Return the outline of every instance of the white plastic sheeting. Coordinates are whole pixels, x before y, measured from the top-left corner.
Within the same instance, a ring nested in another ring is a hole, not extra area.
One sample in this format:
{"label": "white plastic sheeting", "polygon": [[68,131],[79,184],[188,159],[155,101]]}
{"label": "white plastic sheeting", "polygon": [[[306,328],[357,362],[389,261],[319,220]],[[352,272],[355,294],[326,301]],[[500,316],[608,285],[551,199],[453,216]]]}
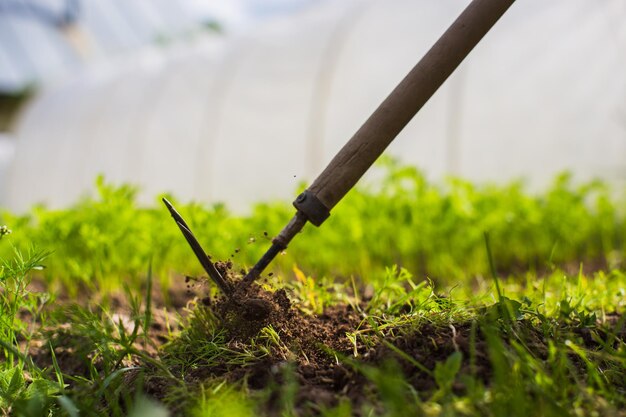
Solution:
{"label": "white plastic sheeting", "polygon": [[[26,111],[17,130],[18,144],[3,203],[18,211],[40,201],[56,207],[68,204],[90,189],[96,175],[103,172],[108,180],[141,185],[143,202],[151,202],[155,194],[168,190],[180,198],[226,202],[239,209],[253,201],[277,198],[292,200],[297,183],[312,179],[461,11],[468,2],[428,0],[325,1],[298,14],[269,21],[254,32],[233,38],[210,39],[173,50],[149,49],[123,64],[88,71],[55,88],[43,92]],[[599,177],[618,182],[626,178],[626,4],[623,0],[528,0],[516,3],[390,147],[389,152],[424,169],[432,179],[451,173],[475,180],[506,180],[523,177],[540,186],[557,172],[570,168],[580,179]]]}
{"label": "white plastic sheeting", "polygon": [[[0,133],[0,178],[5,178],[7,174],[7,170],[10,164],[14,154],[14,143],[12,139],[7,135]],[[2,187],[6,184],[2,181],[0,181],[0,195],[4,195],[5,191]]]}
{"label": "white plastic sheeting", "polygon": [[[146,44],[188,36],[199,28],[198,19],[189,12],[191,0],[176,2],[165,0],[92,0],[86,1],[40,0],[17,1],[5,1],[0,4],[0,91],[19,92],[32,85],[60,77],[80,67],[86,63],[125,53]],[[60,23],[67,15],[72,16],[65,26]]]}

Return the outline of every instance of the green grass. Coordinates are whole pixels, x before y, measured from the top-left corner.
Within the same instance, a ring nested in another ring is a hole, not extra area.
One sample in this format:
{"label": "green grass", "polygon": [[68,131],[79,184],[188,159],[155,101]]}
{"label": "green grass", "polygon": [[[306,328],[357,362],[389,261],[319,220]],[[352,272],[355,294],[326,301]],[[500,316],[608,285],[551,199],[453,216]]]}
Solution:
{"label": "green grass", "polygon": [[[417,170],[388,161],[382,163],[383,179],[354,189],[320,230],[309,226],[274,264],[267,288],[286,288],[303,314],[319,314],[336,304],[348,304],[361,315],[361,325],[346,332],[354,352],[340,354],[328,351],[365,390],[358,404],[341,394],[332,405],[303,405],[298,402],[299,384],[294,363],[289,360],[274,371],[282,383],[269,383],[262,389],[252,389],[249,378],[226,380],[215,369],[251,369],[271,357],[298,358],[300,354],[275,328],[267,327],[249,342],[231,342],[211,309],[192,299],[186,309],[173,309],[161,293],[186,274],[202,276],[200,267],[164,207],[142,208],[135,201],[135,188],[96,181],[97,195],[62,211],[36,207],[23,216],[3,212],[0,234],[0,415],[135,416],[151,415],[236,416],[274,415],[375,416],[545,416],[622,415],[626,406],[626,276],[623,261],[626,254],[626,204],[617,191],[600,182],[575,185],[566,173],[556,178],[547,191],[530,195],[520,183],[480,186],[456,179],[440,184],[429,183]],[[225,206],[176,204],[214,260],[232,258],[237,267],[251,266],[269,245],[269,237],[278,232],[294,212],[287,204],[258,204],[245,216],[232,215]],[[368,360],[369,351],[383,355],[384,360]]]}

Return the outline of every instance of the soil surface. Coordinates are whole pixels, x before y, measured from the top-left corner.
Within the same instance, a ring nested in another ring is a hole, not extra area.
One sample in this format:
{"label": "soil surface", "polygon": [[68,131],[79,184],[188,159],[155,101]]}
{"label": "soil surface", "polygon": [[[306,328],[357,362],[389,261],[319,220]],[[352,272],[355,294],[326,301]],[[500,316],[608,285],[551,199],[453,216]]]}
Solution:
{"label": "soil surface", "polygon": [[[268,415],[276,414],[285,400],[281,396],[293,386],[294,400],[297,412],[309,415],[348,399],[356,410],[376,394],[376,386],[365,375],[364,368],[376,369],[393,361],[401,375],[418,393],[426,398],[438,387],[431,373],[438,362],[445,362],[455,351],[463,354],[460,373],[476,376],[487,384],[492,375],[487,343],[479,325],[470,322],[450,324],[414,323],[384,331],[371,328],[364,305],[336,304],[317,315],[306,314],[293,304],[285,290],[270,292],[255,283],[246,288],[239,287],[231,297],[206,298],[204,281],[189,277],[170,289],[168,299],[176,301],[178,307],[187,305],[186,301],[194,297],[201,300],[195,308],[210,309],[227,331],[229,350],[245,350],[263,328],[270,326],[280,338],[271,347],[269,354],[258,360],[241,365],[222,364],[210,366],[200,364],[183,377],[186,383],[199,385],[215,377],[246,385],[252,392],[270,390],[264,406]],[[67,326],[48,330],[48,338],[52,343],[31,345],[31,356],[41,366],[52,367],[50,347],[54,346],[55,357],[65,374],[89,376],[88,365],[94,340],[77,340],[80,335]],[[150,332],[151,343],[142,342],[140,349],[157,360],[160,354],[158,347],[169,340],[168,334],[176,330],[176,320],[171,320],[164,307],[165,301],[156,296]],[[520,322],[520,331],[528,345],[538,357],[546,356],[547,348],[541,336],[531,323]],[[172,387],[159,378],[149,379],[143,388],[156,399],[165,400]],[[588,347],[597,344],[596,335],[607,336],[581,327],[576,333]],[[112,313],[116,322],[124,322],[129,316],[128,306],[121,300]],[[215,264],[222,275],[234,282],[231,263]],[[607,315],[607,324],[612,327],[620,322],[620,314]],[[456,382],[451,389],[458,394],[463,394],[465,387]],[[356,332],[368,335],[366,340],[354,336]],[[142,365],[140,363],[122,362],[120,366]],[[125,377],[132,378],[138,374],[130,372]],[[183,412],[173,406],[174,415]],[[618,335],[626,336],[623,327]],[[91,362],[97,370],[101,365]],[[132,321],[127,324],[132,331]]]}
{"label": "soil surface", "polygon": [[[425,399],[439,388],[432,374],[437,362],[444,362],[455,352],[461,353],[462,359],[460,374],[473,375],[488,385],[492,375],[487,343],[480,324],[470,322],[452,324],[414,323],[394,328],[392,332],[377,333],[370,327],[364,307],[341,304],[332,306],[319,315],[306,314],[292,304],[284,289],[269,293],[253,283],[249,288],[236,292],[232,298],[223,298],[209,302],[207,308],[211,308],[221,319],[228,332],[233,348],[244,345],[264,327],[270,325],[280,337],[280,345],[274,347],[269,355],[245,366],[205,368],[190,376],[190,380],[204,381],[208,378],[219,376],[231,382],[243,382],[252,391],[274,388],[265,405],[267,414],[274,415],[284,401],[281,396],[287,386],[296,386],[294,403],[297,411],[307,415],[338,404],[346,398],[351,402],[354,410],[360,409],[360,405],[370,400],[377,389],[363,371],[364,367],[379,368],[392,361],[404,379]],[[521,321],[515,325],[529,347],[538,358],[546,358],[548,349],[539,330],[529,321]],[[466,394],[464,385],[457,380],[451,388],[458,395]],[[596,343],[582,328],[580,335],[585,345]],[[367,346],[361,338],[347,337],[357,332],[369,334]]]}
{"label": "soil surface", "polygon": [[[470,345],[471,323],[454,326],[437,326],[429,323],[416,328],[396,329],[396,336],[387,334],[383,337],[387,343],[381,343],[382,338],[372,337],[373,344],[367,347],[359,338],[354,344],[347,335],[356,331],[372,333],[363,313],[348,305],[335,305],[327,309],[320,315],[308,315],[291,304],[284,289],[271,294],[253,286],[248,293],[252,300],[263,300],[260,314],[257,310],[257,305],[236,304],[231,300],[220,300],[213,306],[226,318],[224,322],[230,332],[233,346],[257,334],[262,327],[271,324],[284,344],[284,349],[277,347],[269,355],[254,363],[237,367],[199,368],[198,372],[190,375],[190,380],[200,382],[212,377],[224,377],[231,382],[243,381],[252,391],[274,388],[273,395],[268,398],[265,411],[272,416],[281,403],[281,389],[275,389],[290,384],[296,385],[295,404],[297,410],[307,415],[338,404],[343,399],[349,399],[355,410],[370,398],[376,387],[361,372],[360,366],[380,367],[383,363],[395,360],[405,379],[421,393],[427,395],[437,388],[432,376],[417,368],[396,351],[401,351],[432,371],[437,362],[444,361],[455,351],[461,352],[464,358],[470,358]],[[471,372],[487,381],[491,373],[485,342],[478,331],[473,362],[464,359],[461,372]],[[464,389],[460,385],[452,388],[460,392]],[[243,320],[234,317],[242,317],[247,315],[249,319]]]}
{"label": "soil surface", "polygon": [[[321,315],[311,315],[303,312],[291,303],[285,289],[270,293],[255,284],[243,289],[239,287],[233,296],[214,299],[204,298],[202,308],[210,308],[225,326],[233,350],[243,346],[263,328],[271,325],[281,340],[266,357],[243,366],[199,366],[184,378],[188,383],[201,382],[213,377],[222,377],[232,382],[242,382],[253,391],[293,384],[297,387],[295,397],[296,408],[306,414],[337,405],[342,398],[348,398],[356,408],[367,399],[374,386],[359,370],[360,365],[377,365],[395,358],[406,379],[420,392],[430,392],[437,387],[432,377],[418,369],[386,344],[380,343],[381,338],[371,337],[372,345],[366,346],[362,340],[347,337],[357,332],[372,334],[363,306],[340,304],[327,308]],[[440,327],[430,324],[406,331],[395,327],[396,335],[384,334],[384,339],[429,369],[433,369],[437,361],[445,361],[453,352],[459,351],[469,358],[471,323],[459,326]],[[483,341],[477,340],[476,347],[479,352],[472,364],[472,372],[488,377],[490,371]],[[281,390],[275,388],[265,405],[269,414],[279,409]],[[217,266],[223,276],[229,276],[229,265],[221,264]],[[158,389],[151,394],[159,397]]]}
{"label": "soil surface", "polygon": [[[342,396],[350,395],[355,381],[362,386],[363,381],[356,379],[356,372],[343,363],[342,358],[365,353],[365,346],[355,347],[346,334],[369,327],[364,323],[362,314],[349,305],[337,305],[327,309],[320,315],[308,315],[293,306],[284,290],[270,293],[253,284],[244,295],[238,294],[236,300],[219,300],[213,307],[220,317],[229,333],[234,348],[257,334],[264,326],[271,325],[280,338],[280,346],[275,346],[269,355],[256,362],[243,367],[214,369],[206,368],[190,376],[200,382],[210,377],[221,376],[232,382],[244,381],[249,389],[256,390],[286,385],[289,381],[298,385],[295,401],[299,408],[316,409],[320,407],[336,405]],[[270,412],[280,404],[279,389],[275,394],[269,398],[266,406]]]}

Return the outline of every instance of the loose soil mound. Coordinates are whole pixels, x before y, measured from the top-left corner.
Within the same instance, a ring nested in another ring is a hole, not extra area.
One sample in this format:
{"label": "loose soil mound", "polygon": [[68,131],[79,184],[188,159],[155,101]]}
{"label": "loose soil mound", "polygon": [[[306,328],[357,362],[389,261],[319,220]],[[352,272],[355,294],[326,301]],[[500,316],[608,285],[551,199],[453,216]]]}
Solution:
{"label": "loose soil mound", "polygon": [[[212,377],[222,377],[231,382],[242,382],[251,390],[275,389],[264,405],[269,415],[279,411],[281,401],[280,396],[286,386],[296,387],[294,400],[298,411],[308,415],[325,408],[338,405],[340,401],[348,399],[356,410],[375,396],[376,386],[366,375],[365,368],[377,369],[392,360],[400,373],[399,375],[426,399],[439,388],[432,373],[438,363],[444,363],[455,351],[461,354],[460,374],[472,375],[488,385],[492,375],[487,339],[480,325],[469,322],[450,324],[436,324],[431,322],[413,323],[393,328],[393,332],[376,333],[369,325],[362,308],[344,304],[334,305],[319,315],[306,314],[292,305],[284,289],[273,293],[262,290],[259,286],[254,285],[230,299],[222,299],[212,302],[210,307],[221,319],[228,332],[233,350],[244,345],[264,327],[271,325],[280,339],[267,356],[243,366],[218,366],[190,375],[192,380],[200,382]],[[513,326],[536,357],[546,358],[547,347],[539,331],[530,321],[522,320],[506,326]],[[348,338],[356,331],[369,334],[367,346],[363,341]],[[450,387],[457,395],[465,394],[465,388],[458,380]]]}
{"label": "loose soil mound", "polygon": [[[243,381],[252,391],[295,383],[297,387],[295,402],[302,411],[313,411],[338,404],[341,398],[348,398],[355,406],[365,401],[374,385],[358,370],[361,365],[378,365],[391,359],[396,359],[407,380],[420,392],[430,392],[436,387],[433,378],[417,368],[386,344],[380,343],[381,338],[371,337],[372,344],[368,347],[360,341],[354,343],[347,335],[358,331],[372,333],[362,310],[346,304],[335,305],[327,309],[320,315],[308,315],[292,305],[285,291],[269,292],[254,284],[244,291],[239,291],[231,298],[222,298],[210,301],[205,299],[205,308],[210,308],[220,319],[227,331],[230,339],[229,346],[235,349],[244,345],[263,328],[271,325],[281,341],[273,347],[270,354],[258,361],[241,366],[199,367],[188,375],[185,380],[201,382],[212,377],[223,377],[232,382]],[[465,357],[469,357],[470,323],[459,326],[440,327],[430,324],[405,332],[398,328],[395,338],[387,334],[384,339],[429,369],[433,369],[437,361],[443,361],[455,351],[461,351]],[[473,364],[473,371],[488,376],[489,366],[483,341],[478,340],[476,348],[479,352]],[[275,395],[270,397],[266,405],[270,413],[277,407],[279,390],[275,390]]]}

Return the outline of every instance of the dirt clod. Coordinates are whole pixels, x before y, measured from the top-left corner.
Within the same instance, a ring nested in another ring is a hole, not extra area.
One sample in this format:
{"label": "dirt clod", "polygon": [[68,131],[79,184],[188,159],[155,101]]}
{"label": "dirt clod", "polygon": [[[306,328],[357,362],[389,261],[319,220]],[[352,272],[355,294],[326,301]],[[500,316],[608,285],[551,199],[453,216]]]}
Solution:
{"label": "dirt clod", "polygon": [[262,321],[267,319],[270,315],[274,307],[270,301],[258,298],[252,298],[244,301],[242,305],[241,304],[243,317],[247,320],[254,321]]}

